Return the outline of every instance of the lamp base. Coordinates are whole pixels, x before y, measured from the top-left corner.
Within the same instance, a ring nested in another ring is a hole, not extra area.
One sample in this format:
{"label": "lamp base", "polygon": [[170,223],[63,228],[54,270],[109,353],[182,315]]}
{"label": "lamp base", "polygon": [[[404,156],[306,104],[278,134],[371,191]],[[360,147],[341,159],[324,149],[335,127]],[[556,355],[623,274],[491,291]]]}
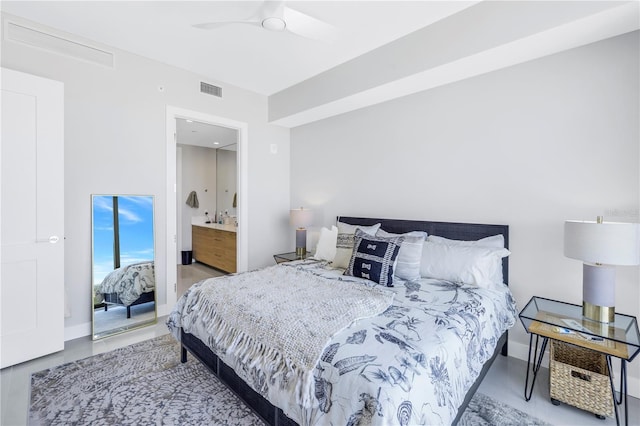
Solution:
{"label": "lamp base", "polygon": [[615,268],[609,265],[593,265],[584,263],[583,266],[583,316],[587,318],[598,322],[605,323],[615,322]]}
{"label": "lamp base", "polygon": [[296,231],[296,254],[299,259],[302,259],[306,254],[306,228],[297,228]]}
{"label": "lamp base", "polygon": [[609,307],[596,305],[585,301],[583,301],[583,316],[587,318],[598,322],[605,323],[610,323],[615,321],[615,307],[613,306]]}

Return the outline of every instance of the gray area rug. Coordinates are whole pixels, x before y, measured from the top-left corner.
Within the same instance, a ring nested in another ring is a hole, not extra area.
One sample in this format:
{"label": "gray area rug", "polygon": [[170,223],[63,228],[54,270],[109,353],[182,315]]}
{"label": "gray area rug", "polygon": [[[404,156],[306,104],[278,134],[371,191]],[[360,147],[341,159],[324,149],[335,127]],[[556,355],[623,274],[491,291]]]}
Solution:
{"label": "gray area rug", "polygon": [[[31,395],[29,411],[29,425],[263,425],[262,421],[233,393],[199,362],[191,356],[186,364],[181,364],[179,358],[179,344],[169,335],[160,337],[35,373],[31,377]],[[476,393],[459,424],[467,426],[474,425],[545,425],[541,421],[484,395]]]}

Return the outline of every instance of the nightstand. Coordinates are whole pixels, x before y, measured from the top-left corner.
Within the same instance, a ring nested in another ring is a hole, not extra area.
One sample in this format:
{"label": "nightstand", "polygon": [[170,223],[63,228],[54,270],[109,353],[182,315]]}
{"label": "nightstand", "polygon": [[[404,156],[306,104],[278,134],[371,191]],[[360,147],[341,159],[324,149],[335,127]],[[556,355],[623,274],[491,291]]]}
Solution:
{"label": "nightstand", "polygon": [[288,252],[286,253],[276,254],[273,256],[276,263],[276,264],[293,261],[306,259],[312,257],[312,253],[307,253],[301,257],[297,255],[296,256],[296,252]]}
{"label": "nightstand", "polygon": [[[551,339],[552,345],[550,361],[550,370],[557,366],[562,368],[566,367],[566,380],[558,375],[556,386],[559,390],[554,389],[554,375],[552,370],[550,390],[552,401],[555,405],[562,401],[594,413],[599,417],[605,416],[610,408],[615,413],[616,423],[620,424],[618,406],[624,402],[624,423],[628,424],[626,364],[634,359],[640,352],[640,334],[636,317],[616,313],[613,323],[601,323],[587,319],[582,316],[582,306],[534,296],[519,314],[523,326],[530,335],[529,350],[525,388],[525,400],[530,401],[535,382],[547,344]],[[620,386],[620,398],[616,398],[612,369],[612,356],[621,360]],[[586,397],[584,401],[576,400],[581,393],[576,388],[581,386],[601,396],[604,401],[599,401],[592,396]],[[543,339],[538,353],[539,338]],[[533,375],[529,385],[530,369]],[[535,334],[535,345],[532,343]],[[577,386],[572,391],[571,386]]]}

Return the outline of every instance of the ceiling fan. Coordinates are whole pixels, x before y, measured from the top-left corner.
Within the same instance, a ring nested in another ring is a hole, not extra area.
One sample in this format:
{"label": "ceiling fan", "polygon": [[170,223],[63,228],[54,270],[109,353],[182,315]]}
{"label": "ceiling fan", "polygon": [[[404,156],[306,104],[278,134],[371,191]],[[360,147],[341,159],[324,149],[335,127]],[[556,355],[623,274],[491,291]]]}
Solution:
{"label": "ceiling fan", "polygon": [[274,1],[266,0],[254,15],[242,20],[230,20],[216,21],[192,25],[192,27],[209,30],[219,28],[226,25],[233,24],[243,24],[257,26],[272,31],[286,31],[305,38],[327,42],[331,42],[335,41],[338,33],[337,28],[330,24],[286,6],[284,1]]}

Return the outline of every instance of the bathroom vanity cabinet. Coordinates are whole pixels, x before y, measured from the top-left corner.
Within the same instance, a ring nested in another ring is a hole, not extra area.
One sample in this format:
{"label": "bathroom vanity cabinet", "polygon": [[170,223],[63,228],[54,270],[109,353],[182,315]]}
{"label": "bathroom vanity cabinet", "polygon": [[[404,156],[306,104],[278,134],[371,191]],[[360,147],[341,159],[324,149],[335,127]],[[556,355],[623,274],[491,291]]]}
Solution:
{"label": "bathroom vanity cabinet", "polygon": [[192,236],[193,256],[196,261],[203,263],[225,272],[232,273],[236,273],[236,229],[235,225],[212,224],[203,224],[199,225],[192,225]]}

